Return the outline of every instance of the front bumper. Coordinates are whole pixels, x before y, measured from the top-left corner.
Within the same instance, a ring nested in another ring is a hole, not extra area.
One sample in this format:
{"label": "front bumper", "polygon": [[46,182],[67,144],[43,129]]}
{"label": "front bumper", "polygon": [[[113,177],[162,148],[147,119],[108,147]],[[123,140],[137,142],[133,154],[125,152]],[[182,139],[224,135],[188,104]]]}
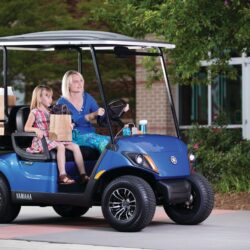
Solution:
{"label": "front bumper", "polygon": [[189,200],[190,199],[191,191],[191,187],[190,183],[186,180],[182,179],[183,180],[162,180],[158,182],[158,188],[159,192],[163,195],[164,203],[165,204],[174,204],[183,203]]}

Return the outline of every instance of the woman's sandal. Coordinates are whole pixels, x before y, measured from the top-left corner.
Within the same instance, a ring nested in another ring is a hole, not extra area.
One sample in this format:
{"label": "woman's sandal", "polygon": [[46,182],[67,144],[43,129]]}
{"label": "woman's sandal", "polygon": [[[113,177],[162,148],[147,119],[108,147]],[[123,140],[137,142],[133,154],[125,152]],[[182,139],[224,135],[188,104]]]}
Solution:
{"label": "woman's sandal", "polygon": [[83,183],[87,183],[88,182],[90,178],[84,173],[85,174],[80,174],[80,182]]}
{"label": "woman's sandal", "polygon": [[75,184],[75,180],[71,179],[68,175],[64,174],[62,175],[60,175],[59,178],[59,184],[64,185],[68,185]]}

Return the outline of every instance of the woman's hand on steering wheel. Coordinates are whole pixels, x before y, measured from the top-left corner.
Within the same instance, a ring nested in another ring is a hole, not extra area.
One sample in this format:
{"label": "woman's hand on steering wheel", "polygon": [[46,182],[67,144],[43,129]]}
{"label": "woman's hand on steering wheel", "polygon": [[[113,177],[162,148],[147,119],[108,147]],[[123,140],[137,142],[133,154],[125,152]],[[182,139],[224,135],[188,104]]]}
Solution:
{"label": "woman's hand on steering wheel", "polygon": [[125,112],[129,111],[129,104],[127,102],[127,105],[125,107],[123,111]]}
{"label": "woman's hand on steering wheel", "polygon": [[99,108],[97,111],[97,115],[99,116],[103,116],[105,113],[105,109],[103,108]]}

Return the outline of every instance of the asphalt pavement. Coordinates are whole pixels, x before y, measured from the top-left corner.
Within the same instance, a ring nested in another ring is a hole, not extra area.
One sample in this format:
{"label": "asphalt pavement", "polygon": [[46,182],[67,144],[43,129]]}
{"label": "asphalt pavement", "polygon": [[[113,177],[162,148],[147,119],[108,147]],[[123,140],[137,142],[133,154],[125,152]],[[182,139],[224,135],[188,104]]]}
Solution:
{"label": "asphalt pavement", "polygon": [[250,249],[250,211],[214,210],[208,219],[199,225],[189,226],[177,225],[168,218],[161,207],[157,208],[154,218],[150,225],[140,232],[132,233],[124,233],[118,232],[109,226],[103,217],[99,207],[92,207],[83,217],[76,219],[66,219],[59,216],[49,207],[42,208],[38,207],[23,207],[17,219],[11,224],[0,224],[0,250],[27,250],[34,249],[59,250],[69,249],[76,250],[80,249],[97,250],[101,249],[106,250],[111,250],[116,249],[120,250],[155,249],[160,250],[199,249],[241,250]]}

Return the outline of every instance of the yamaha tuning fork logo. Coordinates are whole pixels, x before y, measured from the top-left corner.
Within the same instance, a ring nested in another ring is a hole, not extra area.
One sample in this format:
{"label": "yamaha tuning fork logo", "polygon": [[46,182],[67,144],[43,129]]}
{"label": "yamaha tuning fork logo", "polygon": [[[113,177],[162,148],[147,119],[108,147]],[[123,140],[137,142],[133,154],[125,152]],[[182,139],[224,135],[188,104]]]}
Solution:
{"label": "yamaha tuning fork logo", "polygon": [[174,165],[178,164],[177,163],[177,158],[175,156],[171,156],[170,159],[171,163]]}

